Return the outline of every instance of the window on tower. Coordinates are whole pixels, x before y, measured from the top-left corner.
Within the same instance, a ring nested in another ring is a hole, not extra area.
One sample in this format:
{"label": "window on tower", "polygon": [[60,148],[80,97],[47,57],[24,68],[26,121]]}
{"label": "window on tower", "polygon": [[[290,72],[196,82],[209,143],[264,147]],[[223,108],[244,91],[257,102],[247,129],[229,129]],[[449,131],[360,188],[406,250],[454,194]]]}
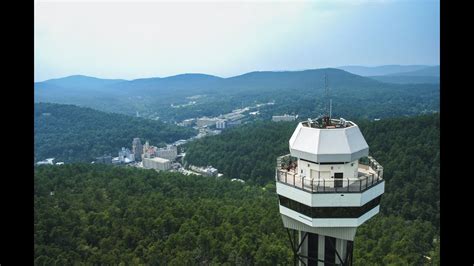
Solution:
{"label": "window on tower", "polygon": [[360,207],[311,207],[280,195],[279,196],[280,205],[305,215],[312,218],[357,218],[361,216],[367,212],[371,210],[380,204],[381,196],[375,198],[364,205]]}

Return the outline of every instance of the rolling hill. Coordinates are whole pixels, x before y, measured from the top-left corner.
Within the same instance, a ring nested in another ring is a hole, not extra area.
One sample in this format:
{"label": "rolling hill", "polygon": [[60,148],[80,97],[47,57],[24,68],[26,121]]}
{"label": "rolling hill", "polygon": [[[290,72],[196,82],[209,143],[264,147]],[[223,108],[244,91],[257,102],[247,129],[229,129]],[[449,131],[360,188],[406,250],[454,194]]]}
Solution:
{"label": "rolling hill", "polygon": [[415,75],[410,76],[410,75],[405,76],[391,75],[385,75],[383,76],[370,76],[370,78],[383,82],[387,83],[402,84],[439,84],[440,80],[439,76],[413,76]]}
{"label": "rolling hill", "polygon": [[[422,68],[414,67],[407,66],[406,68],[392,68],[391,71],[381,72],[386,74],[378,75],[365,75],[370,78],[381,82],[397,84],[439,84],[440,80],[440,66],[426,66]],[[356,71],[352,73],[359,73],[361,71]],[[410,72],[406,70],[411,69]],[[371,73],[376,73],[376,71]],[[365,73],[370,73],[369,71]],[[392,72],[397,71],[399,72]]]}
{"label": "rolling hill", "polygon": [[394,73],[388,75],[392,76],[426,76],[439,77],[440,75],[440,66],[431,66],[433,67],[428,67],[412,71],[402,72]]}
{"label": "rolling hill", "polygon": [[132,139],[139,136],[143,141],[148,140],[154,145],[168,143],[191,136],[195,134],[193,129],[179,127],[161,122],[112,113],[107,113],[91,109],[69,105],[40,103],[34,105],[34,125],[35,161],[53,157],[60,161],[69,162],[89,162],[102,155],[109,154],[115,156],[122,147],[131,147]]}
{"label": "rolling hill", "polygon": [[[100,87],[86,88],[70,88],[52,87],[49,81],[35,83],[35,102],[50,102],[72,104],[94,108],[103,111],[135,115],[137,111],[145,117],[154,118],[158,117],[165,121],[180,121],[187,118],[203,116],[216,116],[244,106],[272,101],[276,103],[259,111],[265,120],[273,115],[287,113],[297,113],[303,116],[315,116],[319,114],[326,102],[324,98],[324,76],[327,74],[335,111],[337,115],[372,118],[406,115],[412,115],[439,110],[439,84],[388,84],[366,77],[355,75],[339,69],[328,68],[300,71],[287,71],[275,72],[267,71],[247,73],[239,76],[224,78],[201,74],[187,74],[164,78],[152,78],[115,82]],[[190,98],[200,96],[194,103],[182,108],[173,108],[172,105],[181,105],[191,102]]]}
{"label": "rolling hill", "polygon": [[383,65],[379,66],[374,66],[370,67],[366,66],[342,66],[337,68],[357,75],[364,76],[375,76],[388,75],[405,72],[415,71],[419,70],[424,69],[431,66],[425,65]]}
{"label": "rolling hill", "polygon": [[[244,179],[248,166],[264,182],[264,186],[253,184],[250,177],[246,183],[233,182],[226,178],[220,178],[169,173],[128,167],[116,167],[107,165],[75,164],[35,167],[34,190],[35,265],[99,264],[116,265],[126,264],[191,265],[292,265],[292,256],[288,239],[278,210],[278,198],[275,192],[274,169],[276,156],[281,155],[280,147],[287,150],[288,138],[295,126],[290,123],[271,123],[267,121],[235,129],[217,136],[207,137],[191,144],[187,154],[197,153],[206,160],[222,161],[223,169],[229,164]],[[381,202],[381,213],[357,229],[354,250],[354,265],[439,265],[439,115],[391,119],[374,122],[361,120],[359,124],[367,139],[372,153],[384,167],[386,190]],[[265,165],[271,165],[267,172]]]}
{"label": "rolling hill", "polygon": [[92,77],[81,75],[72,75],[74,76],[63,77],[65,78],[52,79],[38,83],[50,84],[65,88],[77,88],[84,89],[93,88],[97,88],[126,81],[122,79],[103,79]]}

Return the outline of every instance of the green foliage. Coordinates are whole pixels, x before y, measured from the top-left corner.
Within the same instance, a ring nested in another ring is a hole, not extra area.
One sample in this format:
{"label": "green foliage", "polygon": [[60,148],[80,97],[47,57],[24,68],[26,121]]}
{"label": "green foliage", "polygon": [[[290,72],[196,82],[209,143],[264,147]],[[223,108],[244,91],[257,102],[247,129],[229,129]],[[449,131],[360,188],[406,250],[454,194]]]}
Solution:
{"label": "green foliage", "polygon": [[[439,114],[415,117],[399,118],[377,121],[361,120],[358,124],[369,145],[371,154],[384,168],[384,178],[386,182],[386,192],[382,200],[384,213],[398,215],[410,220],[414,220],[418,218],[429,221],[438,229],[439,225]],[[186,147],[186,161],[191,164],[202,166],[210,164],[218,168],[220,172],[231,178],[238,178],[262,184],[274,181],[274,176],[276,157],[288,153],[288,141],[297,123],[281,122],[276,123],[267,121],[253,123],[229,130],[217,136],[208,137],[189,143]]]}
{"label": "green foliage", "polygon": [[217,136],[207,137],[200,140],[191,142],[186,148],[186,161],[194,165],[204,166],[210,164],[229,177],[242,179],[255,182],[260,184],[264,184],[273,179],[276,160],[277,156],[288,153],[288,141],[296,125],[296,122],[281,122],[277,123],[266,121],[260,121],[248,124],[224,132]]}
{"label": "green foliage", "polygon": [[[144,264],[185,265],[194,264],[217,265],[290,265],[292,256],[279,213],[274,183],[275,157],[288,152],[288,141],[296,123],[257,122],[227,131],[220,135],[202,139],[188,145],[186,159],[194,164],[194,160],[216,166],[228,176],[251,180],[245,184],[200,176],[186,176],[174,173],[159,173],[149,170],[101,165],[76,164],[59,166],[43,166],[35,168],[35,264],[40,265],[84,263],[89,264]],[[358,265],[439,265],[439,114],[415,117],[391,119],[374,122],[357,121],[370,147],[370,153],[383,165],[386,190],[381,202],[380,213],[358,229],[355,240],[354,263]],[[252,181],[265,186],[251,185]]]}
{"label": "green foliage", "polygon": [[[294,113],[304,117],[313,117],[319,114],[326,103],[324,95],[324,75],[327,74],[333,102],[334,115],[350,118],[381,118],[420,114],[439,110],[439,84],[390,84],[359,76],[337,69],[328,68],[302,71],[262,72],[253,72],[225,79],[201,74],[187,74],[164,78],[151,78],[120,82],[109,80],[102,88],[97,81],[90,85],[85,84],[77,89],[77,82],[54,82],[41,82],[35,84],[35,101],[65,103],[91,107],[100,110],[134,115],[137,110],[144,116],[153,118],[157,116],[166,121],[180,121],[187,118],[205,116],[217,116],[237,108],[272,101],[276,104],[261,108],[260,115],[263,119],[269,119],[273,114]],[[188,103],[190,96],[200,95],[195,104],[179,108],[173,108],[170,104],[178,105]]]}
{"label": "green foliage", "polygon": [[[419,265],[428,264],[429,260],[423,256],[434,254],[433,240],[436,236],[436,231],[430,222],[419,220],[412,221],[391,215],[389,216],[382,216],[380,215],[373,218],[359,228],[355,239],[354,254],[354,265]],[[439,265],[439,262],[433,261],[433,265]]]}
{"label": "green foliage", "polygon": [[382,213],[391,214],[402,217],[408,220],[414,220],[419,219],[430,222],[435,228],[439,228],[439,212],[440,196],[439,191],[440,169],[440,155],[439,114],[410,118],[400,118],[374,122],[362,121],[358,124],[369,145],[371,154],[384,168],[384,178],[386,182],[386,191],[382,200]]}
{"label": "green foliage", "polygon": [[219,265],[261,265],[290,264],[291,253],[278,210],[277,198],[275,192],[265,190],[257,186],[250,186],[235,182],[199,176],[187,176],[175,173],[160,173],[150,170],[103,165],[72,164],[60,166],[42,166],[35,168],[34,218],[35,228],[35,264],[40,265],[85,263],[110,265],[131,264],[188,265],[192,264]]}
{"label": "green foliage", "polygon": [[[425,241],[423,245],[415,244],[418,248],[411,251],[404,249],[398,253],[394,247],[387,248],[386,244],[378,241],[378,235],[385,235],[384,231],[392,229],[374,226],[368,229],[370,239],[377,240],[375,245],[360,247],[364,254],[369,254],[360,259],[360,265],[365,265],[369,260],[373,265],[387,264],[404,265],[404,261],[394,263],[400,254],[406,254],[406,262],[420,262],[431,251],[434,264],[439,256],[432,241],[434,235],[439,235],[439,204],[440,200],[439,189],[440,168],[439,153],[439,114],[434,114],[415,117],[397,118],[378,121],[361,120],[357,122],[369,145],[371,154],[384,167],[385,193],[381,202],[381,213],[388,216],[395,216],[410,224],[405,230],[406,238],[415,243]],[[186,159],[189,163],[198,165],[202,162],[215,166],[227,176],[233,178],[241,178],[262,184],[273,183],[275,162],[277,156],[288,153],[288,141],[295,127],[293,123],[282,123],[260,122],[229,130],[218,136],[210,137],[191,143],[187,146]],[[430,241],[425,238],[417,239],[407,230],[419,230],[430,231]],[[381,223],[390,218],[377,217],[374,222],[382,219]],[[262,173],[256,177],[245,173]],[[389,234],[401,234],[398,229]],[[242,167],[251,167],[244,171]],[[379,245],[379,249],[374,249]],[[362,235],[366,233],[357,233]]]}
{"label": "green foliage", "polygon": [[131,117],[125,115],[101,112],[87,108],[83,108],[71,105],[41,103],[35,104],[34,123],[35,156],[37,161],[50,157],[54,157],[58,160],[68,162],[89,162],[99,156],[106,154],[114,155],[123,147],[130,147],[134,137],[139,137],[143,140],[148,140],[153,144],[169,143],[179,139],[188,138],[194,134],[194,130],[175,126],[158,121],[149,120],[141,118]]}

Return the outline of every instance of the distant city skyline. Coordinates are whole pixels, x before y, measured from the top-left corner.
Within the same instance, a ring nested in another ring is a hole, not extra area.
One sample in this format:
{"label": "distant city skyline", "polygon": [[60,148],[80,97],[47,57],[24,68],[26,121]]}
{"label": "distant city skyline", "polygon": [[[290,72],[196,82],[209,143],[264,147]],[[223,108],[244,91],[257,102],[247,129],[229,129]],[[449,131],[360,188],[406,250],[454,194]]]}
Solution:
{"label": "distant city skyline", "polygon": [[439,65],[439,1],[420,0],[406,1],[381,0],[377,1],[297,1],[292,3],[279,1],[239,2],[225,1],[221,3],[203,2],[112,2],[93,2],[39,1],[35,1],[35,82],[73,75],[83,75],[105,78],[132,79],[150,77],[163,77],[186,73],[201,73],[225,77],[238,75],[253,71],[290,71],[320,68],[358,65],[363,66],[396,65]]}

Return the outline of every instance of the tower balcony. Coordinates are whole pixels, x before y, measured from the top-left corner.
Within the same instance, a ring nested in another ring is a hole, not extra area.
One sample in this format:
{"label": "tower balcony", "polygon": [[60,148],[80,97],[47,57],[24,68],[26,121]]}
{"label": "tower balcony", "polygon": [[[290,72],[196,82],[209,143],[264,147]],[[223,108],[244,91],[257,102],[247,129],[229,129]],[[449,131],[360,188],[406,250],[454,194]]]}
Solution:
{"label": "tower balcony", "polygon": [[311,178],[303,176],[300,176],[296,162],[297,162],[297,158],[293,157],[289,154],[277,158],[276,176],[275,174],[276,182],[302,190],[311,193],[361,193],[383,182],[383,168],[373,157],[369,156],[367,161],[359,160],[357,172],[357,177],[351,178],[332,179],[324,178]]}
{"label": "tower balcony", "polygon": [[[285,226],[292,229],[300,230],[352,240],[355,234],[355,229],[369,219],[378,213],[381,197],[384,192],[383,168],[375,159],[369,156],[359,162],[354,168],[354,175],[350,178],[331,178],[331,176],[317,174],[311,178],[298,174],[301,172],[297,165],[298,159],[288,154],[277,158],[276,177],[276,191],[279,198],[280,210]],[[336,233],[326,228],[339,228]],[[339,230],[348,231],[342,235]]]}

